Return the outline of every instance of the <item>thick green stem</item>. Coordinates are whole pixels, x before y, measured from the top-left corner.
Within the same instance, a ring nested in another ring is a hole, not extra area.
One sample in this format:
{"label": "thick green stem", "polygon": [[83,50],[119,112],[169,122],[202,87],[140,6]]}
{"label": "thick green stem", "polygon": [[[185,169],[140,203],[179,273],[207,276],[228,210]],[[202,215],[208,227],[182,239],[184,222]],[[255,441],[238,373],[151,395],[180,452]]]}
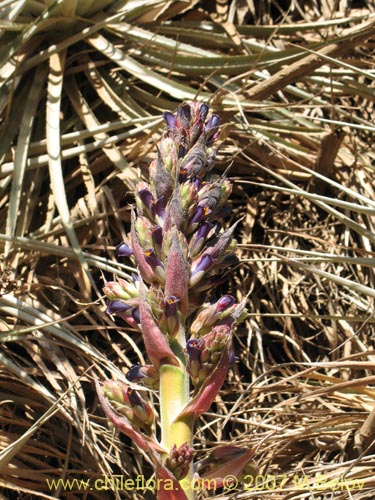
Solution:
{"label": "thick green stem", "polygon": [[175,444],[177,447],[187,442],[191,445],[192,437],[192,431],[190,423],[184,419],[176,419],[188,401],[188,397],[186,383],[186,375],[180,367],[169,365],[163,365],[160,370],[160,393],[161,415],[162,439],[162,446],[168,450]]}
{"label": "thick green stem", "polygon": [[[178,447],[187,442],[192,448],[193,432],[193,417],[177,418],[189,400],[189,375],[186,370],[184,356],[182,351],[185,344],[185,337],[184,332],[180,332],[176,339],[170,344],[181,361],[181,366],[163,365],[160,369],[160,412],[162,439],[161,445],[168,451],[175,445]],[[192,466],[189,473],[181,483],[188,500],[193,500],[194,496],[194,492],[192,488],[193,477]]]}

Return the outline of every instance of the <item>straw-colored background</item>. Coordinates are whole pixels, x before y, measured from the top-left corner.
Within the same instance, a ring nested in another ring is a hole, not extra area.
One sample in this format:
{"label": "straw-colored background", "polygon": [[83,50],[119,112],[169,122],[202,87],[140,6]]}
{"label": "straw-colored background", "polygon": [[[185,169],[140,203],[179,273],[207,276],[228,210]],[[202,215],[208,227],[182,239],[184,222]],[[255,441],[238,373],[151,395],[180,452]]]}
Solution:
{"label": "straw-colored background", "polygon": [[107,317],[101,289],[104,277],[131,271],[114,258],[114,247],[128,232],[132,187],[140,175],[146,175],[162,126],[161,113],[195,97],[209,102],[225,123],[217,170],[222,173],[228,166],[234,183],[231,220],[243,217],[236,236],[242,263],[220,292],[248,298],[249,319],[237,330],[235,342],[237,361],[218,400],[199,424],[195,441],[198,459],[217,443],[229,442],[253,448],[260,475],[256,487],[246,479],[235,492],[216,492],[215,498],[270,500],[309,499],[371,499],[375,497],[374,325],[374,246],[375,242],[374,149],[375,12],[372,1],[322,1],[212,2],[180,1],[58,2],[45,11],[44,1],[1,1],[0,18],[0,249],[1,253],[0,342],[0,481],[3,498],[20,499],[49,498],[109,498],[152,499],[152,493],[140,491],[80,491],[78,486],[50,491],[46,479],[95,479],[118,474],[131,478],[152,470],[128,440],[115,434],[98,408],[92,378],[121,377],[134,362],[143,360],[141,340],[128,327]]}

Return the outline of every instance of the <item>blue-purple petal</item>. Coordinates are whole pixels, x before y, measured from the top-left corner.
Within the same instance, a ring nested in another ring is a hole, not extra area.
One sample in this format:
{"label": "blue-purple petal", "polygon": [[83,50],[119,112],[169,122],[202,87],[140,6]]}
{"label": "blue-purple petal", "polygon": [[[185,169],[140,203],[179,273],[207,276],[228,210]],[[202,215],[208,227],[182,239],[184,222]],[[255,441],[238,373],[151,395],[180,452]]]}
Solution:
{"label": "blue-purple petal", "polygon": [[130,311],[128,310],[132,308],[132,306],[120,301],[112,301],[107,304],[106,313],[110,315],[117,314],[123,312]]}
{"label": "blue-purple petal", "polygon": [[161,227],[157,225],[155,225],[151,233],[152,239],[155,245],[157,246],[161,246],[163,242],[163,231]]}
{"label": "blue-purple petal", "polygon": [[151,208],[153,200],[153,196],[150,190],[146,188],[144,189],[142,189],[137,193],[139,197],[145,206],[149,209]]}
{"label": "blue-purple petal", "polygon": [[206,221],[202,223],[201,223],[196,232],[195,236],[196,240],[200,239],[201,238],[205,239],[214,226],[211,222],[207,221]]}
{"label": "blue-purple petal", "polygon": [[203,103],[202,103],[200,107],[200,113],[202,121],[205,121],[206,118],[209,110],[209,106],[207,104]]}
{"label": "blue-purple petal", "polygon": [[221,121],[219,116],[215,114],[212,114],[205,127],[205,130],[206,132],[214,128],[220,127],[219,126]]}
{"label": "blue-purple petal", "polygon": [[217,301],[216,307],[216,311],[218,312],[222,312],[224,311],[235,304],[236,300],[233,296],[232,296],[228,294],[223,296]]}
{"label": "blue-purple petal", "polygon": [[179,107],[177,111],[177,113],[179,117],[183,121],[185,122],[184,125],[188,125],[188,121],[189,123],[191,119],[191,109],[189,104],[185,104],[185,105]]}
{"label": "blue-purple petal", "polygon": [[191,218],[190,223],[191,225],[197,223],[201,221],[205,214],[205,211],[204,207],[200,206],[198,206],[195,212]]}
{"label": "blue-purple petal", "polygon": [[191,276],[195,275],[199,272],[204,272],[208,270],[213,264],[213,260],[210,254],[203,254],[200,260],[193,270],[192,269]]}
{"label": "blue-purple petal", "polygon": [[162,263],[157,257],[153,249],[148,249],[150,250],[146,250],[145,255],[144,253],[145,259],[148,264],[152,269],[152,270],[156,270],[154,269],[159,266],[163,268],[164,267]]}
{"label": "blue-purple petal", "polygon": [[135,322],[139,325],[141,322],[140,317],[140,313],[139,308],[136,307],[132,309],[131,314]]}
{"label": "blue-purple petal", "polygon": [[172,131],[175,127],[176,123],[176,119],[173,113],[172,113],[168,111],[166,112],[164,112],[163,115],[164,119],[167,124],[167,125]]}
{"label": "blue-purple petal", "polygon": [[161,197],[157,199],[155,203],[153,204],[152,209],[153,214],[159,216],[159,217],[164,218],[165,212],[165,205],[164,196],[161,196]]}
{"label": "blue-purple petal", "polygon": [[133,255],[133,251],[130,246],[123,242],[120,242],[116,247],[115,252],[117,257],[128,257],[132,255]]}
{"label": "blue-purple petal", "polygon": [[176,297],[172,295],[165,297],[165,313],[167,317],[176,316],[178,312],[178,305],[181,301]]}
{"label": "blue-purple petal", "polygon": [[126,375],[126,378],[130,381],[137,381],[145,377],[145,375],[142,370],[143,367],[140,365],[133,365],[129,370]]}
{"label": "blue-purple petal", "polygon": [[190,361],[199,361],[200,359],[201,353],[204,346],[204,342],[200,339],[189,339],[186,344],[186,351],[190,359]]}
{"label": "blue-purple petal", "polygon": [[131,404],[131,406],[137,406],[144,407],[144,402],[136,390],[129,387],[128,387],[126,393],[127,391],[127,395]]}

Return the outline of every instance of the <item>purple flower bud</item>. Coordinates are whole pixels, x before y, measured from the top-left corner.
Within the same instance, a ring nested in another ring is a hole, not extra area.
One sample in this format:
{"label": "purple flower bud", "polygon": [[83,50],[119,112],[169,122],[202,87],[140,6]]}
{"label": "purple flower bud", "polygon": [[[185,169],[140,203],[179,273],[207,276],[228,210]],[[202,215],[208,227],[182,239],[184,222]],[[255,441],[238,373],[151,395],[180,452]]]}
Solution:
{"label": "purple flower bud", "polygon": [[171,316],[176,316],[178,312],[178,305],[180,301],[177,297],[173,296],[167,296],[165,299],[165,311],[167,318]]}
{"label": "purple flower bud", "polygon": [[120,242],[116,247],[115,252],[117,257],[128,257],[132,255],[133,255],[133,251],[130,246],[125,243],[126,242]]}
{"label": "purple flower bud", "polygon": [[126,375],[127,379],[132,382],[141,383],[147,387],[151,389],[157,389],[159,382],[159,377],[158,372],[153,365],[146,365],[142,366],[138,365],[133,365],[130,369]]}
{"label": "purple flower bud", "polygon": [[178,148],[178,159],[179,159],[185,156],[186,153],[188,148],[186,141],[184,138],[181,138]]}
{"label": "purple flower bud", "polygon": [[202,279],[205,274],[212,266],[214,261],[211,255],[203,254],[197,263],[193,262],[191,269],[190,280],[190,286],[194,286]]}
{"label": "purple flower bud", "polygon": [[243,320],[247,315],[246,305],[247,301],[247,297],[240,302],[240,303],[233,306],[220,314],[220,320],[219,325],[226,325],[231,326],[236,323]]}
{"label": "purple flower bud", "polygon": [[110,315],[115,315],[121,318],[134,328],[137,328],[140,323],[138,303],[138,299],[132,299],[128,302],[134,302],[132,303],[126,303],[118,301],[113,301],[109,302],[106,309],[106,313]]}
{"label": "purple flower bud", "polygon": [[152,204],[153,200],[153,196],[150,190],[146,188],[145,188],[138,191],[137,194],[146,208],[151,209]]}
{"label": "purple flower bud", "polygon": [[[206,139],[206,143],[207,147],[211,147],[214,142],[215,142],[219,135],[219,129],[220,123],[221,121],[219,116],[215,114],[212,114],[205,127]],[[211,163],[210,168],[212,168],[212,161],[214,161],[216,154],[216,149],[212,151],[213,157],[209,163]]]}
{"label": "purple flower bud", "polygon": [[172,113],[168,111],[166,112],[164,112],[163,115],[164,119],[167,124],[168,128],[172,130],[175,128],[176,123],[176,119],[173,113]]}
{"label": "purple flower bud", "polygon": [[234,305],[236,301],[236,299],[232,296],[228,294],[223,296],[217,301],[216,306],[216,312],[222,312]]}
{"label": "purple flower bud", "polygon": [[132,406],[138,405],[141,406],[142,404],[142,400],[140,396],[136,390],[129,388],[128,387],[127,392],[128,400]]}
{"label": "purple flower bud", "polygon": [[160,260],[157,258],[153,249],[149,249],[144,252],[145,258],[146,261],[153,270],[157,267],[159,266],[163,268],[164,267]]}
{"label": "purple flower bud", "polygon": [[202,271],[206,271],[212,266],[213,262],[212,256],[207,254],[203,254],[200,258],[198,262],[193,262],[192,266],[191,275],[192,276],[193,276],[197,273]]}
{"label": "purple flower bud", "polygon": [[176,297],[172,295],[165,297],[165,313],[167,320],[168,329],[170,336],[175,336],[178,332],[180,324],[178,312],[180,301],[181,300]]}
{"label": "purple flower bud", "polygon": [[163,242],[163,231],[161,227],[159,226],[154,226],[153,231],[152,229],[151,236],[152,240],[154,243],[156,248],[160,248],[162,246]]}
{"label": "purple flower bud", "polygon": [[204,221],[206,222],[201,223],[195,235],[195,238],[198,240],[202,238],[205,239],[213,228],[214,228],[214,224],[208,221]]}
{"label": "purple flower bud", "polygon": [[145,376],[142,371],[142,368],[144,368],[140,365],[133,365],[129,370],[126,375],[126,377],[130,382],[138,381]]}
{"label": "purple flower bud", "polygon": [[196,386],[200,383],[199,376],[202,371],[201,357],[205,346],[203,339],[189,339],[186,344],[185,350],[188,356],[187,370],[189,374],[194,385]]}
{"label": "purple flower bud", "polygon": [[207,132],[211,130],[220,126],[221,120],[219,116],[215,114],[212,114],[205,126],[205,131]]}
{"label": "purple flower bud", "polygon": [[164,196],[162,196],[156,200],[157,201],[152,204],[152,214],[155,216],[157,216],[163,219],[165,214],[165,207]]}
{"label": "purple flower bud", "polygon": [[207,104],[203,103],[202,103],[199,110],[200,112],[200,117],[202,121],[205,121],[206,118],[209,110],[209,106]]}
{"label": "purple flower bud", "polygon": [[214,227],[214,225],[210,222],[206,221],[201,223],[198,228],[196,232],[190,242],[190,256],[195,257],[201,250],[209,234]]}
{"label": "purple flower bud", "polygon": [[145,260],[152,270],[154,272],[155,276],[159,281],[164,282],[165,278],[164,267],[162,263],[157,257],[153,249],[149,249],[144,252],[144,254]]}
{"label": "purple flower bud", "polygon": [[192,109],[192,123],[190,127],[190,144],[193,145],[199,138],[202,134],[204,125],[207,115],[209,108],[207,104],[192,103],[191,107]]}
{"label": "purple flower bud", "polygon": [[129,311],[132,307],[132,306],[123,302],[117,301],[112,301],[107,304],[106,312],[107,314],[112,315]]}
{"label": "purple flower bud", "polygon": [[187,129],[189,127],[191,119],[191,109],[189,104],[184,104],[177,109],[177,116],[176,123],[177,121],[177,126]]}
{"label": "purple flower bud", "polygon": [[137,325],[140,325],[141,322],[140,317],[140,313],[139,308],[133,308],[131,312],[132,317]]}
{"label": "purple flower bud", "polygon": [[150,371],[151,370],[153,375],[157,377],[157,371],[153,365],[148,365],[142,366],[137,364],[131,367],[126,375],[126,378],[130,381],[138,381],[142,379],[143,378],[151,376]]}
{"label": "purple flower bud", "polygon": [[[235,298],[230,295],[223,295],[216,303],[210,304],[204,304],[197,314],[195,319],[191,325],[190,330],[192,335],[201,337],[209,332],[215,324],[222,324],[222,320],[230,316],[235,311],[236,307],[234,306],[235,302]],[[227,324],[231,325],[233,322]]]}
{"label": "purple flower bud", "polygon": [[208,216],[211,212],[209,208],[208,207],[198,206],[194,214],[191,218],[189,223],[189,227],[193,226],[195,224],[199,223],[203,218]]}
{"label": "purple flower bud", "polygon": [[132,409],[133,415],[132,423],[137,426],[147,429],[153,424],[154,414],[152,408],[138,393],[134,388],[128,387],[126,390],[127,402],[131,409]]}
{"label": "purple flower bud", "polygon": [[186,351],[190,359],[190,361],[199,361],[201,356],[202,350],[204,346],[204,341],[201,339],[189,339],[186,344]]}
{"label": "purple flower bud", "polygon": [[196,175],[197,176],[192,177],[191,181],[198,192],[200,190],[203,184],[203,183],[200,177]]}

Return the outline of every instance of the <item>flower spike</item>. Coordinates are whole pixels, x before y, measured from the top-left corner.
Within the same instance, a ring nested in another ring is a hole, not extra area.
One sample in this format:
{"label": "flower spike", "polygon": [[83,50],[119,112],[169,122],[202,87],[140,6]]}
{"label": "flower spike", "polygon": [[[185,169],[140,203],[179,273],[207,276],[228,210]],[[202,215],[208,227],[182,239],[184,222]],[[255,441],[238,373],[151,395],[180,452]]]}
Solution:
{"label": "flower spike", "polygon": [[[139,180],[135,190],[135,208],[131,213],[130,235],[115,248],[117,257],[131,259],[137,267],[137,277],[105,282],[104,292],[109,300],[107,313],[121,318],[134,327],[135,333],[141,332],[148,361],[143,366],[133,365],[127,373],[127,383],[108,381],[97,385],[98,396],[104,412],[119,430],[128,436],[152,461],[156,479],[161,485],[157,492],[157,500],[195,500],[193,484],[204,485],[205,478],[213,478],[217,487],[223,486],[224,477],[230,474],[240,476],[248,466],[252,452],[233,446],[222,446],[216,449],[194,469],[193,450],[194,425],[199,416],[210,408],[222,386],[228,371],[236,358],[232,346],[232,329],[246,316],[245,299],[238,304],[232,295],[225,294],[215,300],[218,286],[225,283],[228,267],[237,264],[234,237],[239,221],[228,228],[224,219],[232,214],[228,201],[232,184],[225,174],[220,176],[211,173],[216,159],[221,120],[205,103],[194,101],[181,104],[175,113],[164,112],[165,126],[149,168],[149,180]],[[157,413],[137,386],[143,385],[144,392],[153,391],[152,401],[158,394]],[[161,445],[153,435],[154,417],[160,415]]]}

